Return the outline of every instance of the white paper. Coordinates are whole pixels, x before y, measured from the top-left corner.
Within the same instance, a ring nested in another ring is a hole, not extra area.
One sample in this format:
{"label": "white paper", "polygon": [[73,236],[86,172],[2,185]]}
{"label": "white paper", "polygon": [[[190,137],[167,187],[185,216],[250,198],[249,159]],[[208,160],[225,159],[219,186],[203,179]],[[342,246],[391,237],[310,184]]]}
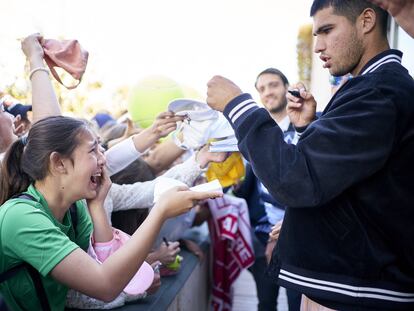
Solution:
{"label": "white paper", "polygon": [[210,146],[209,148],[209,152],[238,152],[239,150],[237,145],[223,145],[221,146]]}
{"label": "white paper", "polygon": [[[172,178],[164,177],[157,177],[154,188],[154,203],[157,202],[162,194],[171,189],[178,186],[188,186],[182,182]],[[190,190],[200,192],[207,192],[212,191],[223,192],[222,187],[219,181],[216,179],[210,182],[202,184],[189,188]]]}
{"label": "white paper", "polygon": [[221,185],[218,179],[216,179],[212,181],[207,183],[201,184],[198,185],[190,188],[190,190],[200,192],[209,192],[211,191],[224,193]]}
{"label": "white paper", "polygon": [[236,138],[237,137],[231,136],[227,138],[222,140],[214,141],[210,143],[209,151],[212,152],[234,152],[239,151],[238,146],[238,142]]}

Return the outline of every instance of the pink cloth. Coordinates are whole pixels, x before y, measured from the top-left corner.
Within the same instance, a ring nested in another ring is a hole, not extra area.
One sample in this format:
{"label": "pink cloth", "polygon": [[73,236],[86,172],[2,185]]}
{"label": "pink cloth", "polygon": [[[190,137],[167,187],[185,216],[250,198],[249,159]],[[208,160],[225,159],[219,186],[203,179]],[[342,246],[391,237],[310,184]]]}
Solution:
{"label": "pink cloth", "polygon": [[224,197],[207,201],[212,215],[208,223],[212,242],[213,252],[213,280],[212,305],[214,311],[230,311],[232,308],[232,285],[235,280],[243,269],[247,268],[253,264],[255,259],[252,241],[248,209],[245,200],[227,195],[222,196]]}
{"label": "pink cloth", "polygon": [[[113,239],[108,242],[95,243],[91,237],[90,244],[88,250],[88,254],[95,260],[100,263],[104,262],[109,256],[115,252],[127,242],[131,238],[128,234],[118,229],[113,228]],[[135,275],[128,284],[123,291],[128,294],[132,295],[136,295],[143,294],[151,285],[153,281],[154,277],[154,272],[152,268],[145,260]]]}
{"label": "pink cloth", "polygon": [[[56,80],[70,90],[78,86],[81,81],[83,75],[86,69],[88,58],[88,52],[82,48],[77,40],[63,40],[61,41],[53,39],[44,39],[41,43],[45,54],[44,58],[52,74]],[[64,85],[54,67],[58,67],[63,69],[71,75],[74,79],[78,80],[77,85],[69,86]]]}

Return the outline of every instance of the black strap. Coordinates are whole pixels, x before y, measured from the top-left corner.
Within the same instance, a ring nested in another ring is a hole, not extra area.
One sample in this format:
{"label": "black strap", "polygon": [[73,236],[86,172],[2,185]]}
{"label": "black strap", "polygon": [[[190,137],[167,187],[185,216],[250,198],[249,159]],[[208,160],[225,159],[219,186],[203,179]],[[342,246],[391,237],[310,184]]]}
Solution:
{"label": "black strap", "polygon": [[27,269],[32,280],[43,311],[51,311],[45,290],[38,271],[30,265],[26,263],[22,263],[0,274],[0,283],[1,283],[16,275],[20,270]]}
{"label": "black strap", "polygon": [[20,198],[27,199],[32,201],[36,201],[36,200],[32,195],[25,193],[21,193],[13,195],[10,199]]}
{"label": "black strap", "polygon": [[75,238],[77,234],[76,235],[77,226],[78,222],[77,209],[76,203],[73,203],[70,208],[69,211],[70,211],[72,224],[75,234]]}
{"label": "black strap", "polygon": [[51,311],[50,307],[46,293],[42,281],[41,283],[40,273],[34,268],[30,265],[26,264],[26,267],[32,279],[41,305],[43,311]]}
{"label": "black strap", "polygon": [[0,274],[0,283],[1,283],[7,280],[12,277],[16,274],[21,270],[25,268],[26,264],[20,264],[16,266],[11,268],[8,270]]}

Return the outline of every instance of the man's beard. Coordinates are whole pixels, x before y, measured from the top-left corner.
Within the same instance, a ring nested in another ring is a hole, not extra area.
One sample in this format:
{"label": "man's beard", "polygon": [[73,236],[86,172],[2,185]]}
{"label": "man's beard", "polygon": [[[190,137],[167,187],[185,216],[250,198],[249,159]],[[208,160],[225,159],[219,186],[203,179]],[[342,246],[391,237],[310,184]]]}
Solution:
{"label": "man's beard", "polygon": [[348,56],[343,58],[348,60],[346,63],[340,64],[334,70],[330,70],[330,74],[334,76],[343,76],[347,74],[352,72],[358,65],[361,60],[361,57],[363,48],[361,40],[354,33],[350,40],[350,44],[348,45],[347,50],[343,54]]}
{"label": "man's beard", "polygon": [[281,112],[285,110],[287,105],[287,99],[285,98],[280,101],[279,105],[276,106],[269,109],[269,112],[273,114],[276,114]]}

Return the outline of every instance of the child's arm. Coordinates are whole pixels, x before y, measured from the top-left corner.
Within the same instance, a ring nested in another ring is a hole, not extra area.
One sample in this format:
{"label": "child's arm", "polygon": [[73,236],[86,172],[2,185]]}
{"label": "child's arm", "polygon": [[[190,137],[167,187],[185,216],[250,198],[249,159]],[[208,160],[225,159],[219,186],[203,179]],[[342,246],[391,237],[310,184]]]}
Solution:
{"label": "child's arm", "polygon": [[143,223],[131,237],[129,241],[108,258],[102,264],[98,264],[93,259],[80,249],[77,249],[68,255],[53,268],[51,276],[60,282],[89,296],[106,301],[110,301],[117,297],[134,275],[145,259],[164,221],[169,218],[177,216],[190,210],[193,205],[194,200],[203,200],[209,198],[214,198],[222,195],[221,193],[213,192],[200,192],[188,191],[178,187],[166,192],[153,208]]}

